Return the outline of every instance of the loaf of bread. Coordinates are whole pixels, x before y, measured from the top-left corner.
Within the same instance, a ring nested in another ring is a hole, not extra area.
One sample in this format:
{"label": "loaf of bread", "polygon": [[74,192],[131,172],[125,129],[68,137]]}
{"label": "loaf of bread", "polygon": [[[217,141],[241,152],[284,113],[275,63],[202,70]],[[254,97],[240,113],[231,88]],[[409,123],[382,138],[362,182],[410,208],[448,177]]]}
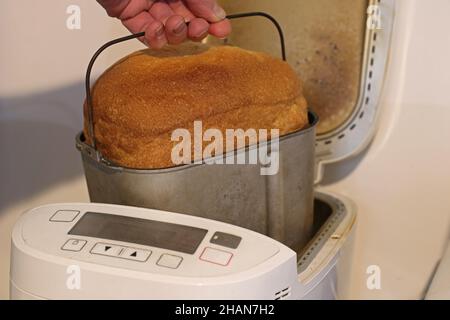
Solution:
{"label": "loaf of bread", "polygon": [[[172,150],[176,143],[171,140],[172,131],[183,128],[193,131],[194,121],[202,121],[204,130],[211,128],[218,129],[225,133],[225,129],[279,129],[282,136],[301,129],[308,125],[307,104],[303,96],[301,83],[293,69],[286,62],[268,55],[229,46],[210,47],[202,44],[187,43],[180,46],[167,48],[157,51],[149,49],[137,52],[126,57],[109,68],[96,82],[92,90],[95,133],[98,148],[105,158],[118,165],[129,168],[142,169],[168,168],[174,166],[171,156]],[[88,144],[93,143],[89,135],[87,109],[85,104],[84,113],[85,117],[84,132]]]}

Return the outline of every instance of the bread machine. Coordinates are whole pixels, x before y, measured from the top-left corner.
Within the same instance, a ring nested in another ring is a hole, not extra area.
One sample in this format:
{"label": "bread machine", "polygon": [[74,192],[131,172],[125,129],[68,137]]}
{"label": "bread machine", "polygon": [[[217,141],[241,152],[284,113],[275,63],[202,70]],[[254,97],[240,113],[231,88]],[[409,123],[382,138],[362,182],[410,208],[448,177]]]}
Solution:
{"label": "bread machine", "polygon": [[[369,144],[374,134],[378,112],[378,101],[386,65],[394,11],[394,1],[384,0],[382,13],[385,23],[382,30],[367,28],[366,32],[358,102],[349,119],[333,130],[315,136],[316,116],[310,113],[310,128],[286,137],[281,141],[279,149],[271,150],[280,154],[281,174],[277,177],[259,177],[259,169],[242,166],[208,166],[199,164],[162,170],[134,170],[115,166],[102,157],[95,148],[84,144],[82,135],[77,137],[77,146],[81,152],[91,201],[111,204],[65,204],[40,207],[23,216],[16,226],[13,234],[11,280],[11,298],[33,298],[52,299],[65,298],[224,299],[334,299],[345,286],[346,276],[351,270],[343,268],[341,257],[351,254],[351,237],[356,219],[356,208],[350,199],[321,191],[318,185],[324,177],[324,165],[344,161],[362,152]],[[144,227],[137,227],[134,221],[140,221],[142,226],[154,223],[164,223],[184,229],[203,230],[203,237],[197,239],[197,246],[184,253],[166,237],[171,244],[144,241],[138,236]],[[118,217],[129,230],[120,233],[102,230],[100,222],[91,225],[90,232],[72,232],[82,220],[96,214],[100,216]],[[80,268],[84,285],[78,291],[67,286],[67,268],[74,265]],[[225,242],[240,239],[238,247],[214,243],[217,233],[226,237]],[[219,175],[219,185],[209,188],[211,175]],[[150,253],[148,261],[136,261],[139,252]],[[237,196],[226,201],[219,199],[225,192],[233,192]],[[39,225],[44,232],[36,234],[30,230],[30,225]],[[157,264],[168,257],[172,268]],[[121,259],[127,254],[136,252],[136,257]],[[188,193],[189,188],[198,190],[196,184],[202,192]],[[62,212],[62,221],[52,218]],[[246,181],[252,185],[244,186],[241,181]],[[194,274],[197,268],[205,273]],[[98,54],[116,41],[103,47]],[[107,250],[115,254],[98,253]],[[255,259],[260,253],[265,259]],[[47,283],[56,283],[50,289]],[[242,198],[245,189],[248,197]],[[205,195],[212,197],[204,202]],[[204,200],[195,199],[196,194]],[[249,190],[260,190],[253,194]],[[258,206],[262,201],[266,206]]]}
{"label": "bread machine", "polygon": [[[208,219],[148,209],[100,204],[57,204],[36,208],[24,214],[13,230],[11,270],[11,298],[16,299],[260,299],[270,300],[312,298],[332,298],[332,278],[334,274],[329,269],[333,267],[338,249],[348,231],[352,218],[337,209],[322,234],[328,238],[320,245],[327,246],[327,257],[315,258],[310,261],[303,260],[304,267],[298,269],[296,253],[279,242],[250,230]],[[324,259],[330,260],[320,274],[315,275],[306,265],[320,264]],[[331,231],[333,238],[329,237]]]}

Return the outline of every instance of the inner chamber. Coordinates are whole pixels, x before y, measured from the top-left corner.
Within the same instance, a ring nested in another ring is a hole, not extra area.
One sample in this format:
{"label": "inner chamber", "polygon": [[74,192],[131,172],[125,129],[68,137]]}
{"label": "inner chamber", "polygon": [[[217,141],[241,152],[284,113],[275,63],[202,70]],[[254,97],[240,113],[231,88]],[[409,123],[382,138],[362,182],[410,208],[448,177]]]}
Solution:
{"label": "inner chamber", "polygon": [[[281,25],[285,33],[287,54],[288,61],[304,82],[304,93],[310,108],[318,114],[320,119],[317,130],[317,134],[324,134],[334,130],[344,123],[351,115],[358,102],[363,57],[366,26],[366,11],[369,4],[369,0],[248,0],[244,1],[234,0],[219,0],[229,14],[253,11],[263,11],[273,16]],[[243,48],[270,53],[275,56],[280,56],[280,44],[277,32],[273,25],[268,20],[257,17],[233,20],[233,32],[226,42]],[[208,42],[215,43],[219,41],[209,38]]]}

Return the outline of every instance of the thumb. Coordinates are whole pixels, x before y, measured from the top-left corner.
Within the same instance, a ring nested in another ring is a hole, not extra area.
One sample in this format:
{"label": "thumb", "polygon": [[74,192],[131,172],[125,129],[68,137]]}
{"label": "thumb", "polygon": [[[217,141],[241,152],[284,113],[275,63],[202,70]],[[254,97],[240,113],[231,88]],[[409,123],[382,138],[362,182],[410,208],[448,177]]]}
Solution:
{"label": "thumb", "polygon": [[219,6],[216,0],[185,0],[184,2],[189,9],[196,17],[203,18],[209,22],[212,23],[218,22],[226,18],[226,14],[223,8]]}

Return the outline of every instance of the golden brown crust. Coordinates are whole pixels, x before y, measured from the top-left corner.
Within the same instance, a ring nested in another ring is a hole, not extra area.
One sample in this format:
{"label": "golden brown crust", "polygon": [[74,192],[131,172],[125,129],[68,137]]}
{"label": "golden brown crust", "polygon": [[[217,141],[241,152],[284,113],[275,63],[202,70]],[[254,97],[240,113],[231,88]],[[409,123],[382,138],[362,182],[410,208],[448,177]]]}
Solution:
{"label": "golden brown crust", "polygon": [[[188,43],[176,48],[169,47],[160,51],[145,50],[137,52],[119,61],[105,72],[96,83],[93,89],[94,119],[96,137],[99,149],[106,158],[121,166],[139,169],[164,168],[173,166],[171,159],[171,151],[175,143],[171,141],[171,135],[174,129],[183,128],[192,131],[194,121],[199,120],[203,121],[203,129],[216,128],[223,132],[227,129],[280,129],[281,136],[307,126],[308,121],[306,101],[303,97],[301,83],[293,70],[287,63],[267,55],[227,46],[211,47],[204,45]],[[90,144],[87,127],[87,114],[85,109],[85,134]]]}

